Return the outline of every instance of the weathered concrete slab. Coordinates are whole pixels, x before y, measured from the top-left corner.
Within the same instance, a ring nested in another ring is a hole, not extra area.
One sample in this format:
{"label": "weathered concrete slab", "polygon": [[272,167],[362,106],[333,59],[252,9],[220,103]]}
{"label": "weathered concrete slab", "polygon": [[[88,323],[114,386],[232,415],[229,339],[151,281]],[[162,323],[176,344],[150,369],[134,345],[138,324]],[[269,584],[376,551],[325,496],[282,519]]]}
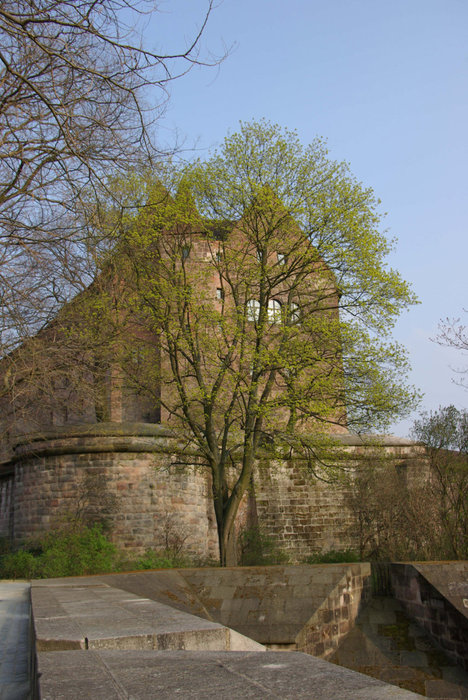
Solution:
{"label": "weathered concrete slab", "polygon": [[171,606],[177,609],[208,619],[213,619],[184,574],[187,570],[178,570],[173,569],[153,571],[134,572],[119,574],[112,574],[99,578],[103,582],[112,586]]}
{"label": "weathered concrete slab", "polygon": [[176,698],[208,700],[214,699],[275,698],[283,700],[331,700],[415,700],[421,696],[300,653],[278,652],[254,653],[169,651],[165,652],[105,650],[45,653],[39,654],[40,687],[42,700],[74,700],[78,697],[106,700],[117,698],[172,700]]}
{"label": "weathered concrete slab", "polygon": [[137,596],[122,590],[98,583],[83,585],[48,585],[42,582],[35,582],[32,588],[32,599],[37,647],[38,651],[104,648],[125,649],[197,649],[220,650],[239,649],[262,650],[261,645],[236,633],[217,623],[194,616],[161,603]]}
{"label": "weathered concrete slab", "polygon": [[30,584],[26,582],[11,582],[1,581],[0,586],[0,700],[24,700],[31,697],[35,684],[35,671],[33,642],[30,621],[31,615],[30,596],[29,592]]}
{"label": "weathered concrete slab", "polygon": [[[67,579],[67,585],[87,585],[106,584],[221,624],[263,644],[295,644],[297,640],[301,648],[319,656],[325,639],[333,641],[326,647],[334,648],[342,637],[347,634],[357,613],[364,588],[370,577],[370,565],[365,563],[352,564],[209,568],[153,571]],[[48,586],[64,586],[64,578],[46,581]]]}
{"label": "weathered concrete slab", "polygon": [[48,587],[61,586],[94,586],[101,584],[127,591],[136,595],[163,603],[180,610],[208,619],[212,619],[194,590],[184,578],[182,572],[186,570],[169,569],[165,570],[143,571],[76,577],[48,579],[42,583]]}

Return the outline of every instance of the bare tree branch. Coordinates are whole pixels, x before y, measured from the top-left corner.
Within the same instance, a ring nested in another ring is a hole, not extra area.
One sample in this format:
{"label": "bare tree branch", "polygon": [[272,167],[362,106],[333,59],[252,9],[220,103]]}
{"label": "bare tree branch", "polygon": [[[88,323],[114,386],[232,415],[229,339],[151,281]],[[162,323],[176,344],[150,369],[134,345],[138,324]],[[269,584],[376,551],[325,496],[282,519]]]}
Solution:
{"label": "bare tree branch", "polygon": [[[461,351],[462,355],[468,353],[468,328],[461,320],[461,318],[447,318],[439,323],[439,334],[432,340],[442,346],[450,347],[455,349]],[[468,385],[465,376],[458,379],[452,379],[454,383],[468,390]],[[464,375],[468,374],[468,367],[451,368],[459,375]],[[463,312],[467,313],[466,308]]]}
{"label": "bare tree branch", "polygon": [[[196,65],[217,64],[216,60],[205,61],[199,51],[200,40],[212,9],[212,0],[206,0],[205,10],[191,38],[179,51],[159,54],[147,48],[135,28],[141,19],[156,11],[156,3],[150,0],[37,0],[3,0],[0,9],[0,244],[7,247],[0,261],[1,296],[6,303],[6,317],[1,320],[0,347],[4,352],[35,316],[34,331],[48,320],[59,304],[76,293],[76,283],[69,287],[66,274],[73,260],[88,272],[82,283],[88,284],[92,265],[86,242],[92,228],[86,220],[90,201],[115,175],[162,156],[153,143],[152,127],[161,115],[167,100],[169,83]],[[151,105],[145,102],[145,92],[151,87]]]}

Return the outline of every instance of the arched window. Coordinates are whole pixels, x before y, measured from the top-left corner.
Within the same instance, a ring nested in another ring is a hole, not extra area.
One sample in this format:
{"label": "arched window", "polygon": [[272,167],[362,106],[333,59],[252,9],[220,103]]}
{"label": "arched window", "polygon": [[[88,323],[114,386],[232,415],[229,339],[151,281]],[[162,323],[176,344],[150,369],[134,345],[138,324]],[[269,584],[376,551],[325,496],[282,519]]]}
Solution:
{"label": "arched window", "polygon": [[260,311],[260,305],[259,301],[255,299],[252,299],[247,302],[247,320],[254,322],[258,320]]}
{"label": "arched window", "polygon": [[268,303],[268,320],[273,323],[279,323],[281,319],[281,304],[278,300],[274,299],[270,299]]}

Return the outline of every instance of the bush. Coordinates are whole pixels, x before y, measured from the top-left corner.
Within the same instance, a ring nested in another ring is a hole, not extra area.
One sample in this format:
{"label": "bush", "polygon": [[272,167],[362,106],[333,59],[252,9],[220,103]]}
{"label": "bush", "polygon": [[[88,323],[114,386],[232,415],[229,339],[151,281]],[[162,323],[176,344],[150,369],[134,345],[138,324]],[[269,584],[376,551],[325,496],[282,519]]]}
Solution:
{"label": "bush", "polygon": [[38,564],[38,558],[31,553],[23,550],[16,551],[18,552],[4,554],[1,558],[0,563],[0,578],[9,579],[29,579],[38,577],[36,575]]}
{"label": "bush", "polygon": [[255,566],[253,565],[263,566],[277,564],[286,564],[289,560],[288,555],[279,548],[274,540],[263,532],[257,527],[253,527],[244,530],[241,534],[239,539],[240,543],[240,566]]}
{"label": "bush", "polygon": [[47,534],[39,540],[28,544],[18,551],[3,555],[0,560],[0,577],[7,578],[47,578],[111,572],[115,570],[117,549],[103,534],[100,526],[69,525],[58,530]]}
{"label": "bush", "polygon": [[179,554],[175,554],[171,551],[164,550],[162,551],[148,550],[145,554],[135,560],[131,560],[122,565],[122,569],[145,570],[153,569],[184,568],[190,566],[191,562],[188,558]]}
{"label": "bush", "polygon": [[311,564],[346,563],[353,563],[361,561],[358,553],[350,549],[344,550],[330,550],[327,552],[321,552],[308,556],[304,561],[304,563]]}
{"label": "bush", "polygon": [[48,533],[42,541],[43,552],[39,557],[41,568],[41,577],[46,578],[111,572],[115,569],[117,549],[105,536],[100,525],[96,524],[90,527],[85,526],[71,527],[55,532]]}
{"label": "bush", "polygon": [[0,536],[0,556],[11,552],[11,545],[10,538],[2,536],[1,538]]}

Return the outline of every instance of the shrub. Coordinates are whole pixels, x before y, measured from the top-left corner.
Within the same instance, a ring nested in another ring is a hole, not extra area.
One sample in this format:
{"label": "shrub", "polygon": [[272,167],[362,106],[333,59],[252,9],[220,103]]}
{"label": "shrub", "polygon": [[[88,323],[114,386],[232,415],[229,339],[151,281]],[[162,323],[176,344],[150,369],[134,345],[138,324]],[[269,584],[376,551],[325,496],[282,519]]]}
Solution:
{"label": "shrub", "polygon": [[38,558],[29,552],[24,550],[18,550],[20,551],[5,554],[1,557],[0,564],[0,578],[9,579],[29,579],[37,577]]}
{"label": "shrub", "polygon": [[115,570],[116,558],[116,548],[103,534],[100,526],[69,525],[47,534],[36,542],[32,542],[15,552],[2,555],[0,563],[0,576],[4,578],[47,578],[110,572]]}
{"label": "shrub", "polygon": [[186,557],[179,554],[175,554],[171,551],[165,550],[161,551],[151,550],[147,550],[145,554],[134,560],[131,560],[121,565],[121,570],[127,570],[131,569],[136,570],[162,569],[173,568],[184,568],[191,565],[191,561]]}
{"label": "shrub", "polygon": [[117,549],[105,536],[100,525],[96,524],[90,527],[82,525],[67,528],[54,532],[48,533],[42,540],[43,553],[39,556],[41,576],[46,578],[111,572],[115,569]]}
{"label": "shrub", "polygon": [[327,552],[321,552],[315,553],[307,557],[304,562],[308,564],[346,563],[350,563],[359,562],[360,560],[358,553],[350,549],[344,550],[330,550]]}
{"label": "shrub", "polygon": [[253,527],[244,530],[241,534],[239,539],[240,549],[240,565],[243,566],[283,564],[289,561],[288,555],[278,547],[277,543],[270,537],[264,533],[257,527]]}

